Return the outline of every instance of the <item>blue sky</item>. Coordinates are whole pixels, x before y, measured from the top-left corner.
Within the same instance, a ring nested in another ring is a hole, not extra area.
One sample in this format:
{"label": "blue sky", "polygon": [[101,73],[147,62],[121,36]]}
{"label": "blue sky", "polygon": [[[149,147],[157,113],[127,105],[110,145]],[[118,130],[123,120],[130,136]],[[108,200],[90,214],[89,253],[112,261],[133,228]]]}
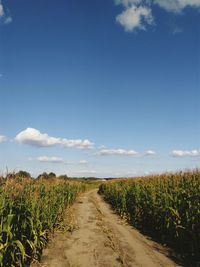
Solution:
{"label": "blue sky", "polygon": [[200,0],[147,0],[86,0],[34,1],[20,0],[16,1],[2,0],[0,4],[0,94],[1,98],[0,113],[0,170],[5,173],[6,167],[11,171],[25,169],[35,176],[44,171],[53,171],[59,174],[64,173],[73,176],[132,176],[156,172],[173,171],[188,168],[200,167]]}

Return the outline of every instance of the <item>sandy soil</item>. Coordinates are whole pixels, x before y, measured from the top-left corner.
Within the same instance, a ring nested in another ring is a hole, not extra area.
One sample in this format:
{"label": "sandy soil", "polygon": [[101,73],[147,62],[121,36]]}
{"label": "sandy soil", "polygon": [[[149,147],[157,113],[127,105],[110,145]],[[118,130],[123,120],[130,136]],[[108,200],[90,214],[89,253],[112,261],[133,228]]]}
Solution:
{"label": "sandy soil", "polygon": [[[177,264],[170,259],[167,249],[148,239],[116,215],[107,204],[103,201],[102,197],[98,195],[96,190],[93,190],[84,194],[78,198],[72,209],[71,218],[67,212],[67,220],[72,220],[73,229],[70,234],[69,232],[66,233],[56,232],[53,238],[46,249],[44,250],[41,263],[39,266],[46,267],[93,267],[97,266],[102,267],[116,267],[120,266],[135,267],[153,267],[164,266],[162,267],[182,266]],[[37,266],[34,263],[33,267]]]}

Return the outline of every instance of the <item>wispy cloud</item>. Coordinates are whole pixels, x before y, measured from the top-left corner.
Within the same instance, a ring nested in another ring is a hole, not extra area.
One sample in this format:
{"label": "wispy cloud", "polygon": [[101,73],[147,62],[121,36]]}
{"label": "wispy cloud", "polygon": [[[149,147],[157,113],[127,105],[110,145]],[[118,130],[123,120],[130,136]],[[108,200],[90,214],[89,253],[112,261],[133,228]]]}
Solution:
{"label": "wispy cloud", "polygon": [[137,156],[138,154],[139,153],[133,150],[117,149],[101,149],[97,154],[97,155],[106,156]]}
{"label": "wispy cloud", "polygon": [[56,163],[64,163],[64,162],[63,158],[57,157],[51,157],[45,156],[41,156],[36,159],[40,162]]}
{"label": "wispy cloud", "polygon": [[168,11],[176,13],[180,13],[181,11],[187,7],[198,8],[200,7],[200,0],[154,0],[154,3],[159,5],[162,8]]}
{"label": "wispy cloud", "polygon": [[200,149],[198,150],[194,149],[196,150],[187,151],[189,150],[173,150],[171,153],[172,156],[175,157],[199,157],[200,155]]}
{"label": "wispy cloud", "polygon": [[93,148],[94,144],[87,139],[84,140],[80,139],[67,139],[58,137],[54,137],[50,136],[46,133],[42,133],[38,130],[33,128],[27,128],[19,133],[15,138],[16,141],[23,144],[26,144],[38,147],[52,147],[50,146],[60,145],[64,147],[71,147],[81,149],[89,149]]}
{"label": "wispy cloud", "polygon": [[175,26],[172,31],[173,35],[179,34],[183,32],[183,28],[176,26]]}
{"label": "wispy cloud", "polygon": [[129,156],[131,157],[136,156],[140,157],[147,156],[154,156],[158,154],[153,150],[147,150],[143,153],[140,153],[134,150],[130,149],[131,150],[124,149],[118,148],[120,149],[111,149],[104,147],[106,148],[100,149],[100,151],[96,153],[96,155],[105,156]]}
{"label": "wispy cloud", "polygon": [[0,135],[0,143],[7,141],[8,138],[6,136],[2,135]]}
{"label": "wispy cloud", "polygon": [[83,165],[89,164],[88,163],[88,161],[84,160],[80,160],[78,163],[78,164]]}
{"label": "wispy cloud", "polygon": [[[181,13],[185,8],[189,7],[196,8],[200,8],[200,0],[114,0],[115,4],[122,6],[122,12],[116,16],[116,21],[124,27],[125,31],[132,32],[136,30],[146,30],[146,25],[155,25],[155,19],[153,15],[153,10],[154,4],[165,10],[169,12],[177,13]],[[176,34],[182,32],[182,29],[178,28],[174,30],[173,34]]]}
{"label": "wispy cloud", "polygon": [[145,151],[144,155],[147,156],[153,156],[157,154],[155,151],[151,150],[146,150],[148,151]]}
{"label": "wispy cloud", "polygon": [[93,148],[94,144],[87,139],[86,140],[76,139],[78,140],[66,139],[61,139],[61,144],[65,147],[73,147],[81,149],[89,149]]}
{"label": "wispy cloud", "polygon": [[101,145],[97,148],[100,149],[106,149],[107,147],[105,145]]}
{"label": "wispy cloud", "polygon": [[10,24],[13,20],[11,16],[9,16],[5,18],[4,23],[5,24]]}
{"label": "wispy cloud", "polygon": [[87,165],[88,163],[89,162],[85,160],[75,161],[68,161],[62,158],[63,157],[53,156],[40,156],[35,158],[29,157],[30,162],[31,161],[38,161],[42,163],[56,163],[70,165]]}
{"label": "wispy cloud", "polygon": [[142,2],[142,0],[114,0],[116,5],[123,5],[125,7],[130,7],[131,5],[135,5],[143,3]]}
{"label": "wispy cloud", "polygon": [[87,175],[91,174],[95,174],[98,172],[95,170],[79,170],[81,171],[76,171],[77,174],[89,174]]}

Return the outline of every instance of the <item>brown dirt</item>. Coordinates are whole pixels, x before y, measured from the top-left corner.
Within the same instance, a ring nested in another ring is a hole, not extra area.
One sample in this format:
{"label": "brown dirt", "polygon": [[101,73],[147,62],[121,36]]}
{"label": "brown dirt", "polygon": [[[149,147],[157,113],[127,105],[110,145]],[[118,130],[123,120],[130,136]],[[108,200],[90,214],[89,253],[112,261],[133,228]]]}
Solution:
{"label": "brown dirt", "polygon": [[167,249],[148,239],[128,224],[112,211],[108,204],[103,201],[102,197],[97,194],[97,190],[93,190],[80,196],[72,207],[72,213],[66,213],[66,219],[67,221],[71,220],[72,227],[71,232],[56,232],[48,246],[43,253],[42,259],[40,264],[33,264],[32,267],[38,266],[47,267],[116,267],[120,266],[135,267],[167,267],[180,266],[170,259]]}

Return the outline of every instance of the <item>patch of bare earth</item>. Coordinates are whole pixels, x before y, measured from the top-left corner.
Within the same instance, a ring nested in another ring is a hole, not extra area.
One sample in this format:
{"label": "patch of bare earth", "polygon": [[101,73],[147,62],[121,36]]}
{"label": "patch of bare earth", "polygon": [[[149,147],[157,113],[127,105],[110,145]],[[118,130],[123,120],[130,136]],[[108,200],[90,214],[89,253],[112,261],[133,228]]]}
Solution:
{"label": "patch of bare earth", "polygon": [[40,264],[33,264],[32,267],[40,266],[45,267],[91,267],[95,266],[104,267],[116,267],[120,266],[135,267],[156,267],[160,266],[167,267],[179,266],[169,258],[167,250],[156,243],[148,239],[118,217],[102,199],[98,194],[96,190],[93,190],[84,194],[78,198],[76,202],[73,206],[70,214],[66,212],[66,220],[71,222],[72,227],[71,232],[56,232],[48,246],[43,253],[42,259]]}

